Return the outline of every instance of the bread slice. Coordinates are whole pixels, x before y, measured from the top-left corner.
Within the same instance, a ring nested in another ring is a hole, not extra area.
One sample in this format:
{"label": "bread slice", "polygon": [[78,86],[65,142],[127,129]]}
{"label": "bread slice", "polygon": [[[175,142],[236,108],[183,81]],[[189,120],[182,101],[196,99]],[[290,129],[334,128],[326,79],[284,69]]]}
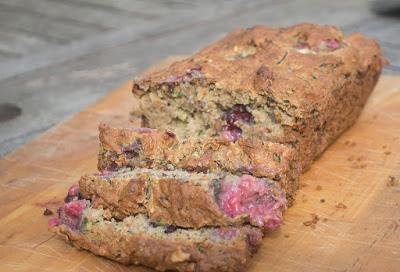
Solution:
{"label": "bread slice", "polygon": [[121,219],[127,216],[143,213],[147,215],[153,223],[167,225],[173,225],[188,228],[199,228],[207,226],[237,226],[246,223],[265,229],[277,229],[282,223],[282,214],[286,209],[286,202],[285,193],[277,182],[263,178],[256,178],[249,175],[237,176],[224,173],[214,174],[192,173],[178,170],[168,171],[138,168],[134,170],[124,169],[117,172],[103,172],[102,174],[86,175],[81,178],[79,182],[80,193],[83,198],[92,200],[93,206],[106,208],[110,210],[114,217]]}
{"label": "bread slice", "polygon": [[299,151],[301,169],[305,170],[317,156],[345,130],[355,122],[378,79],[385,61],[378,44],[358,33],[345,37],[337,27],[308,24],[301,24],[285,28],[272,28],[260,26],[234,31],[221,40],[207,47],[195,55],[173,64],[167,68],[134,80],[133,94],[139,105],[133,109],[132,116],[142,119],[142,126],[161,129],[173,129],[180,138],[195,137],[214,137],[220,135],[231,141],[236,141],[242,137],[291,144]]}
{"label": "bread slice", "polygon": [[165,170],[181,169],[189,171],[218,173],[225,172],[237,175],[249,174],[258,177],[264,177],[278,182],[285,191],[290,205],[298,186],[299,168],[293,148],[279,143],[266,142],[256,139],[241,139],[235,142],[231,142],[219,137],[203,139],[189,137],[181,141],[172,131],[162,131],[154,129],[125,127],[121,128],[114,128],[102,123],[99,128],[100,148],[98,166],[99,170],[114,171],[123,167],[164,169]]}
{"label": "bread slice", "polygon": [[215,228],[203,228],[199,230],[190,230],[165,226],[159,226],[152,223],[143,215],[131,216],[127,217],[122,221],[115,221],[106,210],[92,208],[89,201],[81,200],[75,200],[66,204],[59,209],[60,218],[51,220],[50,230],[64,237],[76,247],[87,250],[93,253],[127,265],[131,264],[142,265],[161,271],[194,271],[198,272],[205,271],[242,271],[252,254],[256,252],[261,242],[262,232],[256,228],[246,226],[238,228],[231,227]]}

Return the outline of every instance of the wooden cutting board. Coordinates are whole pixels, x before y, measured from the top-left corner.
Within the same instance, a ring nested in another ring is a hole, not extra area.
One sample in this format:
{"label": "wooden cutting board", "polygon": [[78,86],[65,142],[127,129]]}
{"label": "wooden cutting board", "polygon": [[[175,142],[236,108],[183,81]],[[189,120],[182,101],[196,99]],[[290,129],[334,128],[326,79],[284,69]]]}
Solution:
{"label": "wooden cutting board", "polygon": [[[301,179],[301,185],[295,205],[286,213],[284,226],[279,230],[266,235],[260,252],[254,257],[249,266],[249,271],[400,271],[400,77],[383,76],[357,124],[339,138],[323,155]],[[128,122],[128,113],[134,104],[129,92],[132,82],[128,82],[103,99],[0,160],[0,271],[150,271],[142,267],[126,267],[83,251],[79,251],[47,231],[47,217],[42,214],[46,207],[54,210],[60,205],[68,187],[76,182],[84,172],[95,172],[98,143],[97,128],[99,121],[106,121],[118,125]],[[160,69],[166,63],[155,66]]]}

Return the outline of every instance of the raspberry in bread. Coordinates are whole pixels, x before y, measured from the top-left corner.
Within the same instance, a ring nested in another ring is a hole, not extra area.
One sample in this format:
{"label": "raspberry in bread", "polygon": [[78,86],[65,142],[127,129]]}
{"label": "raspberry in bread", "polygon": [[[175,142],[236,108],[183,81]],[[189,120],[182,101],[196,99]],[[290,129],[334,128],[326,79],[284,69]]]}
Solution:
{"label": "raspberry in bread", "polygon": [[221,135],[231,141],[237,141],[240,137],[288,143],[298,148],[301,166],[303,172],[320,153],[340,134],[355,122],[380,75],[384,61],[378,43],[358,33],[345,37],[337,27],[302,24],[285,28],[278,29],[259,26],[235,31],[219,41],[209,46],[193,56],[173,64],[168,68],[156,72],[134,81],[133,93],[140,106],[132,111],[134,117],[142,118],[143,126],[162,129],[172,129],[180,138],[193,137],[211,137]]}
{"label": "raspberry in bread", "polygon": [[95,254],[111,259],[124,264],[139,264],[153,268],[160,271],[194,271],[198,272],[205,271],[242,271],[253,253],[257,251],[262,239],[262,232],[256,228],[247,226],[241,227],[204,228],[197,230],[190,230],[167,226],[161,226],[151,223],[144,215],[130,216],[121,221],[114,220],[106,210],[90,208],[90,201],[82,200],[73,200],[59,209],[59,218],[55,218],[49,221],[50,230],[64,237],[78,248],[88,250]]}
{"label": "raspberry in bread", "polygon": [[114,171],[123,167],[165,169],[163,170],[180,169],[197,172],[226,172],[237,175],[248,174],[258,177],[265,177],[279,182],[285,191],[290,205],[298,185],[299,170],[296,161],[294,149],[282,144],[262,141],[257,139],[248,139],[242,138],[234,143],[220,137],[214,137],[205,139],[191,138],[180,140],[173,132],[144,128],[113,128],[103,124],[99,128],[100,147],[98,167],[101,171],[105,170]]}
{"label": "raspberry in bread", "polygon": [[168,171],[138,168],[133,170],[123,169],[117,172],[103,172],[102,174],[86,175],[81,178],[79,182],[80,193],[83,198],[91,200],[94,208],[102,207],[110,210],[115,218],[122,219],[127,216],[143,213],[153,222],[164,225],[171,225],[188,228],[199,228],[207,226],[238,226],[247,223],[268,230],[277,229],[282,223],[282,214],[286,208],[285,192],[281,188],[277,182],[263,178],[256,178],[249,175],[237,176],[222,173],[216,174],[208,174],[188,172],[179,170]]}

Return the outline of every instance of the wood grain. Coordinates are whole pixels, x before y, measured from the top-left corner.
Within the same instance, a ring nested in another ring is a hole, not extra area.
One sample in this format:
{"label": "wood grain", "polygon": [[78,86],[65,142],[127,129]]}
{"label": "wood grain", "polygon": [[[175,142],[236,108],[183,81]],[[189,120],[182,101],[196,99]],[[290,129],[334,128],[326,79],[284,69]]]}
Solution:
{"label": "wood grain", "polygon": [[[249,271],[378,271],[398,271],[400,267],[400,83],[400,77],[383,76],[357,124],[341,136],[301,178],[301,187],[295,205],[286,213],[284,226],[278,231],[267,234],[260,251],[250,263]],[[98,144],[97,137],[97,126],[100,121],[107,121],[118,125],[128,122],[128,113],[134,103],[130,96],[130,81],[103,99],[10,154],[0,161],[0,271],[150,271],[141,267],[126,267],[83,251],[77,250],[47,231],[48,217],[41,215],[46,207],[54,211],[61,203],[67,188],[78,180],[83,173],[95,171]]]}

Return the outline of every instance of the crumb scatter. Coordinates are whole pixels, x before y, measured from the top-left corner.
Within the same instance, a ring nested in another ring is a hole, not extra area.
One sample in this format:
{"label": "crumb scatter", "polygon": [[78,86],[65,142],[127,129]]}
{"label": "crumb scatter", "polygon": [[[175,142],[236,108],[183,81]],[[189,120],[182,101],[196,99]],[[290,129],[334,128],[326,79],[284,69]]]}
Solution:
{"label": "crumb scatter", "polygon": [[354,169],[363,169],[367,167],[367,163],[365,162],[366,158],[363,156],[358,156],[358,157],[350,161],[352,162],[352,163],[350,167]]}
{"label": "crumb scatter", "polygon": [[47,208],[43,211],[43,215],[47,216],[55,214],[49,209]]}
{"label": "crumb scatter", "polygon": [[348,207],[346,205],[340,202],[334,206],[338,209],[345,209]]}
{"label": "crumb scatter", "polygon": [[388,175],[387,181],[386,183],[387,187],[394,187],[399,185],[400,183],[400,179],[395,177],[395,176],[390,175],[389,177]]}
{"label": "crumb scatter", "polygon": [[355,141],[354,141],[347,140],[343,143],[347,146],[353,147],[357,145]]}
{"label": "crumb scatter", "polygon": [[309,215],[311,215],[311,219],[307,221],[305,221],[304,220],[303,225],[308,227],[308,226],[314,229],[315,229],[316,225],[320,219],[318,215],[313,213],[311,214]]}

